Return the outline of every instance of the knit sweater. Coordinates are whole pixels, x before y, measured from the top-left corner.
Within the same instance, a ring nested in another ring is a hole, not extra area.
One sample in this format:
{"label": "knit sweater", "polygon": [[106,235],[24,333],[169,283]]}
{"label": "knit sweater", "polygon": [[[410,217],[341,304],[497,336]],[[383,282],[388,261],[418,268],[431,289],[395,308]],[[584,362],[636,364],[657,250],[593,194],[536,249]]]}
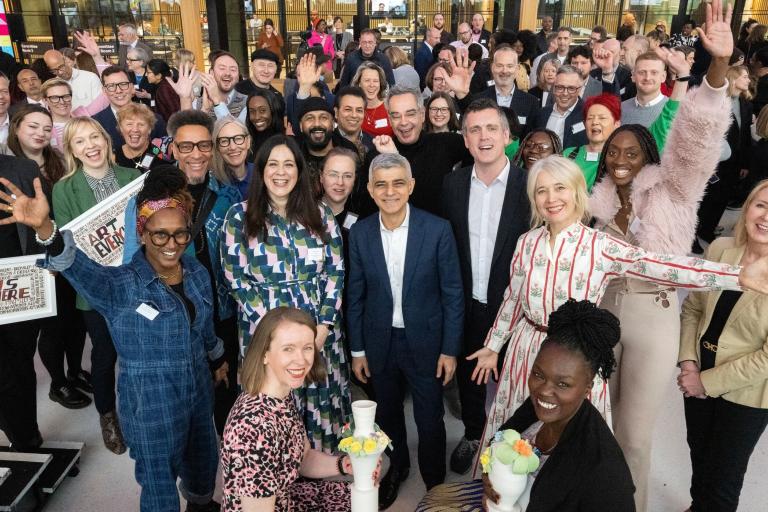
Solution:
{"label": "knit sweater", "polygon": [[629,124],[639,124],[647,128],[657,119],[668,99],[667,97],[663,97],[659,102],[651,106],[639,106],[636,101],[636,98],[631,98],[622,102],[621,107],[621,121],[622,125]]}

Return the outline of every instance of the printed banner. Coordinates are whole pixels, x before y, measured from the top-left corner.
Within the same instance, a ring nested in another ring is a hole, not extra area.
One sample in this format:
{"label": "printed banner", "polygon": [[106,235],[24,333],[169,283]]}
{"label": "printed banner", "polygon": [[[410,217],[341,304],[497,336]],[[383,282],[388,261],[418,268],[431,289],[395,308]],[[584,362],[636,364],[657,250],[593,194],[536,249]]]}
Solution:
{"label": "printed banner", "polygon": [[[92,260],[104,266],[119,266],[122,262],[123,251],[125,238],[125,211],[129,200],[137,195],[143,184],[146,173],[117,192],[68,223],[59,229],[71,231],[77,246]],[[134,225],[127,229],[135,229]]]}
{"label": "printed banner", "polygon": [[37,260],[44,258],[43,254],[0,259],[0,325],[13,323],[56,315],[56,299],[54,279],[54,275],[36,265]]}

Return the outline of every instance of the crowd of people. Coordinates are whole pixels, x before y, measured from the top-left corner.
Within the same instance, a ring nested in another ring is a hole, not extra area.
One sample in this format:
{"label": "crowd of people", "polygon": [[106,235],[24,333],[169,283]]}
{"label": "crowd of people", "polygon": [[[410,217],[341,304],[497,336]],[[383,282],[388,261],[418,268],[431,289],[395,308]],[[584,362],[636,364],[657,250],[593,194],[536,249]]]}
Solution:
{"label": "crowd of people", "polygon": [[[35,348],[51,378],[49,399],[69,409],[96,405],[105,448],[134,459],[142,512],[178,512],[182,493],[189,511],[350,510],[350,490],[342,476],[352,474],[351,458],[337,449],[355,396],[377,401],[377,423],[393,441],[379,489],[380,509],[391,508],[411,470],[403,397],[410,394],[418,439],[418,466],[427,493],[417,510],[480,510],[499,496],[478,466],[479,455],[500,429],[515,428],[534,445],[544,465],[530,477],[524,504],[532,511],[647,511],[653,431],[675,372],[684,405],[692,470],[690,511],[736,511],[749,458],[768,421],[768,322],[761,313],[768,291],[768,182],[763,149],[768,145],[768,47],[765,26],[749,21],[734,41],[730,9],[713,0],[702,28],[688,22],[671,38],[663,21],[643,36],[628,17],[614,36],[595,26],[586,45],[574,45],[572,30],[544,17],[540,31],[487,30],[480,13],[449,31],[443,14],[436,14],[412,60],[400,47],[381,48],[379,30],[365,28],[354,42],[342,18],[313,21],[307,47],[282,85],[283,39],[268,18],[246,71],[228,51],[211,51],[206,73],[190,51],[180,48],[171,63],[154,57],[131,24],[121,25],[119,63],[107,61],[90,33],[76,33],[77,48],[54,50],[0,81],[0,259],[45,252],[44,268],[56,273],[56,316],[0,325],[0,426],[16,451],[36,451],[44,441],[37,423]],[[122,266],[105,267],[87,258],[63,226],[143,175],[145,182],[126,207]],[[444,401],[456,390],[463,435],[448,457]],[[726,207],[742,206],[733,237],[718,237],[718,223]],[[223,475],[223,504],[213,501],[218,467]],[[444,485],[449,469],[471,480]],[[92,343],[90,366],[81,362],[87,335]],[[677,289],[690,290],[681,305]]]}

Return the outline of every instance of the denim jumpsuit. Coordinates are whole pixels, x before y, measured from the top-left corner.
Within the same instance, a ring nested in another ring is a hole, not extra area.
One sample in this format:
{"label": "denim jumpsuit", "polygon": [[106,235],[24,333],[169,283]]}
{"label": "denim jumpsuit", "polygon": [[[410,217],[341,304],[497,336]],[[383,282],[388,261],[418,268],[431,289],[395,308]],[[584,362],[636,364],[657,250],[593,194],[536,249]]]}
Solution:
{"label": "denim jumpsuit", "polygon": [[118,411],[125,441],[135,462],[135,475],[141,489],[141,512],[178,512],[180,507],[176,482],[180,477],[180,491],[189,502],[204,504],[213,496],[218,458],[216,434],[213,421],[213,383],[207,360],[217,360],[223,353],[223,344],[214,334],[212,293],[208,272],[194,257],[182,256],[184,293],[194,305],[195,317],[191,325],[189,315],[182,299],[159,279],[140,249],[130,262],[120,267],[104,267],[92,261],[75,246],[71,233],[64,231],[65,249],[60,255],[49,257],[44,264],[49,270],[61,272],[92,307],[105,317],[118,354]]}

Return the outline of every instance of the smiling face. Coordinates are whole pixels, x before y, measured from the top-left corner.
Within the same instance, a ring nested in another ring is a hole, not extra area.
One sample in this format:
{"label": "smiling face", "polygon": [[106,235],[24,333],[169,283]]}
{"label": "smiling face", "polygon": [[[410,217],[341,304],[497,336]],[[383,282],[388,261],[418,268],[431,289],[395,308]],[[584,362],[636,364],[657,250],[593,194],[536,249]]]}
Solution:
{"label": "smiling face", "polygon": [[363,90],[368,101],[378,102],[381,89],[381,83],[378,71],[374,69],[363,69],[360,76],[360,81],[359,85]]}
{"label": "smiling face", "polygon": [[416,99],[413,94],[407,93],[392,96],[389,101],[389,111],[390,121],[393,131],[399,142],[406,144],[411,144],[417,141],[422,131],[425,117],[424,109],[419,107]]}
{"label": "smiling face", "polygon": [[635,135],[628,131],[622,131],[615,136],[605,151],[605,165],[607,170],[614,182],[618,186],[624,186],[630,184],[634,178],[640,171],[646,162],[645,156],[639,143]]}
{"label": "smiling face", "polygon": [[324,192],[324,198],[329,200],[328,203],[339,205],[343,205],[346,201],[352,192],[356,175],[356,168],[355,163],[351,158],[340,155],[336,155],[326,159],[320,177],[321,184]]}
{"label": "smiling face", "polygon": [[26,115],[19,124],[17,130],[17,136],[21,147],[25,154],[32,155],[30,154],[39,153],[42,149],[50,144],[52,129],[52,122],[50,117],[42,113],[34,112]]}
{"label": "smiling face", "polygon": [[432,80],[433,85],[432,90],[434,92],[450,92],[450,89],[447,83],[447,79],[449,78],[447,71],[441,67],[436,67],[433,73]]}
{"label": "smiling face", "polygon": [[288,321],[283,321],[274,329],[269,347],[265,354],[263,363],[266,367],[264,387],[271,390],[279,390],[281,396],[286,395],[292,390],[302,386],[312,366],[315,356],[314,333],[308,326]]}
{"label": "smiling face", "polygon": [[739,75],[734,84],[735,90],[742,92],[748,91],[750,86],[750,78],[748,72],[742,69]]}
{"label": "smiling face", "polygon": [[438,98],[431,102],[428,111],[430,122],[434,130],[437,131],[447,126],[451,115],[448,103],[444,98]]}
{"label": "smiling face", "polygon": [[125,106],[131,102],[134,95],[134,87],[128,76],[123,72],[118,72],[109,75],[103,78],[103,90],[109,100],[111,105],[117,110]]}
{"label": "smiling face", "polygon": [[128,147],[134,150],[139,150],[147,147],[149,140],[149,135],[151,131],[151,127],[142,116],[133,116],[123,120],[119,127],[120,132],[123,136]]}
{"label": "smiling face", "polygon": [[534,132],[522,147],[522,160],[525,167],[530,169],[535,162],[548,156],[554,154],[554,148],[550,138],[545,132]]}
{"label": "smiling face", "polygon": [[491,69],[493,79],[497,87],[505,89],[513,87],[517,72],[518,64],[518,57],[516,52],[505,49],[494,53]]}
{"label": "smiling face", "polygon": [[593,377],[588,362],[582,354],[551,342],[543,344],[533,364],[528,382],[529,391],[535,412],[539,420],[555,429],[555,431],[561,432],[578,410],[591,390]]}
{"label": "smiling face", "polygon": [[326,149],[330,145],[333,131],[333,117],[329,112],[322,110],[316,110],[305,113],[302,117],[300,123],[300,129],[305,138],[310,150],[319,151]]}
{"label": "smiling face", "polygon": [[381,168],[374,171],[371,179],[368,184],[368,191],[381,212],[391,216],[396,216],[403,213],[407,206],[408,200],[413,191],[415,183],[414,178],[409,178],[406,169],[399,167]]}
{"label": "smiling face", "polygon": [[[229,138],[228,146],[222,147],[217,142],[217,146],[222,158],[226,164],[233,168],[239,168],[246,160],[251,141],[250,136],[247,131],[240,126],[234,123],[229,123],[221,128],[218,135],[218,139]],[[241,136],[245,138],[238,144],[232,137]]]}
{"label": "smiling face", "polygon": [[85,169],[102,169],[107,165],[108,159],[107,151],[108,149],[108,144],[102,133],[95,128],[87,124],[82,124],[77,130],[71,140],[69,149],[74,157],[81,162]]}
{"label": "smiling face", "polygon": [[593,144],[599,144],[604,143],[614,130],[620,126],[620,121],[614,119],[609,109],[603,105],[596,104],[591,106],[587,113],[585,123],[588,140]]}
{"label": "smiling face", "polygon": [[574,223],[579,219],[576,207],[574,190],[556,178],[546,170],[542,170],[537,177],[534,191],[535,203],[538,213],[553,230],[557,231]]}
{"label": "smiling face", "polygon": [[228,94],[234,87],[239,77],[239,67],[236,61],[227,55],[222,55],[216,60],[211,72],[220,91]]}
{"label": "smiling face", "polygon": [[61,85],[50,87],[46,90],[45,101],[46,106],[53,115],[62,118],[68,118],[71,116],[72,102],[72,96],[68,87]]}
{"label": "smiling face", "polygon": [[270,200],[274,204],[285,204],[290,194],[296,186],[298,179],[298,168],[293,152],[285,145],[279,145],[272,149],[263,171],[263,178]]}
{"label": "smiling face", "polygon": [[265,88],[267,88],[275,77],[277,70],[277,65],[274,61],[263,59],[257,59],[251,62],[251,69],[252,75],[256,83]]}
{"label": "smiling face", "polygon": [[751,244],[760,244],[764,246],[768,244],[768,187],[765,187],[755,194],[744,214],[745,223],[747,238],[747,242]]}
{"label": "smiling face", "polygon": [[211,142],[212,138],[211,134],[205,126],[197,125],[186,125],[178,128],[172,145],[174,157],[180,170],[184,172],[190,184],[198,184],[203,182],[208,171],[210,162],[212,155],[212,150],[206,151],[201,151],[198,145],[194,146],[191,152],[185,154],[179,150],[178,144],[183,146],[185,142],[190,143],[197,143],[205,141]]}
{"label": "smiling face", "polygon": [[358,96],[348,94],[343,96],[339,100],[339,106],[335,108],[335,117],[340,128],[345,134],[352,135],[356,135],[361,129],[365,113],[365,101]]}
{"label": "smiling face", "polygon": [[666,75],[664,63],[659,60],[642,59],[635,62],[635,66],[632,72],[632,81],[636,84],[638,92],[644,94],[648,95],[660,92],[661,83],[666,80]]}
{"label": "smiling face", "polygon": [[583,85],[583,79],[576,73],[559,73],[556,76],[553,86],[553,94],[555,104],[560,112],[565,112],[576,104],[579,98],[580,91]]}
{"label": "smiling face", "polygon": [[248,114],[250,122],[253,124],[257,132],[262,132],[270,128],[272,125],[273,120],[271,111],[267,99],[261,96],[253,96],[248,103]]}
{"label": "smiling face", "polygon": [[181,257],[188,244],[177,244],[173,236],[168,237],[167,243],[161,246],[155,245],[150,234],[160,232],[171,235],[190,229],[185,216],[178,208],[164,208],[153,214],[146,223],[141,238],[142,243],[145,247],[145,254],[148,261],[157,273],[168,274],[176,270]]}
{"label": "smiling face", "polygon": [[509,136],[509,131],[503,128],[498,113],[492,109],[474,111],[466,114],[464,133],[464,140],[466,146],[476,162],[482,165],[490,165],[500,162],[504,157],[504,152]]}

